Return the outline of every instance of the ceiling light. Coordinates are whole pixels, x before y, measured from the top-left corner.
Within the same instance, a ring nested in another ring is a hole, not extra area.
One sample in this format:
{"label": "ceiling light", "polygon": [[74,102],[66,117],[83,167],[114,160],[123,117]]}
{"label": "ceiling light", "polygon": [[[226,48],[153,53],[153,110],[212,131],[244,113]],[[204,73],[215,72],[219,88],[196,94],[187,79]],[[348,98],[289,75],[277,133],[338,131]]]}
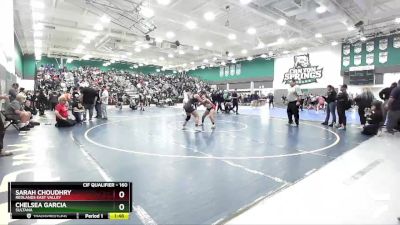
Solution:
{"label": "ceiling light", "polygon": [[45,16],[44,15],[44,14],[36,12],[33,12],[32,15],[33,19],[37,21],[38,20],[43,20]]}
{"label": "ceiling light", "polygon": [[77,46],[77,49],[84,49],[85,47],[85,46],[81,44]]}
{"label": "ceiling light", "polygon": [[45,4],[43,2],[39,1],[31,1],[31,4],[32,8],[41,9],[45,8]]}
{"label": "ceiling light", "polygon": [[196,64],[194,62],[190,62],[191,66],[192,65]]}
{"label": "ceiling light", "polygon": [[164,42],[163,41],[160,37],[156,37],[155,40],[155,42],[160,43]]}
{"label": "ceiling light", "polygon": [[215,14],[212,12],[206,12],[203,16],[205,20],[209,21],[213,21],[215,18]]}
{"label": "ceiling light", "polygon": [[171,54],[168,54],[169,59],[170,58],[174,58],[174,55],[170,53]]}
{"label": "ceiling light", "polygon": [[171,1],[172,0],[157,0],[157,3],[161,5],[169,5]]}
{"label": "ceiling light", "polygon": [[244,49],[242,50],[241,51],[242,54],[247,54],[249,52],[245,49]]}
{"label": "ceiling light", "polygon": [[287,21],[284,19],[282,18],[277,20],[277,24],[282,26],[286,25]]}
{"label": "ceiling light", "polygon": [[260,49],[265,47],[265,44],[264,43],[260,41],[257,46],[256,48]]}
{"label": "ceiling light", "polygon": [[250,56],[248,57],[247,58],[248,62],[249,61],[253,60],[253,58],[254,57]]}
{"label": "ceiling light", "polygon": [[209,62],[208,59],[204,59],[203,62],[204,63],[208,63]]}
{"label": "ceiling light", "polygon": [[160,72],[160,69],[156,69],[156,72]]}
{"label": "ceiling light", "polygon": [[363,36],[359,38],[361,39],[360,40],[364,42],[365,40],[366,42],[367,38]]}
{"label": "ceiling light", "polygon": [[40,23],[37,23],[33,25],[34,30],[42,30],[44,27],[44,25]]}
{"label": "ceiling light", "polygon": [[286,50],[282,52],[284,53],[282,54],[289,54],[291,52]]}
{"label": "ceiling light", "polygon": [[136,52],[141,52],[141,49],[138,47],[137,47],[133,50]]}
{"label": "ceiling light", "polygon": [[328,9],[324,6],[320,6],[315,9],[318,14],[321,14],[326,12],[327,10]]}
{"label": "ceiling light", "polygon": [[98,23],[99,24],[95,24],[93,28],[96,30],[100,31],[104,29],[102,25]]}
{"label": "ceiling light", "polygon": [[66,62],[69,63],[70,63],[74,60],[72,58],[68,58]]}
{"label": "ceiling light", "polygon": [[247,29],[247,33],[251,35],[257,34],[256,33],[256,29],[252,27],[251,27]]}
{"label": "ceiling light", "polygon": [[237,60],[233,59],[232,58],[231,63],[236,63],[236,61]]}
{"label": "ceiling light", "polygon": [[322,38],[322,34],[320,33],[316,33],[315,36],[315,38]]}
{"label": "ceiling light", "polygon": [[259,57],[263,58],[267,58],[267,55],[265,54],[263,54]]}
{"label": "ceiling light", "polygon": [[302,47],[301,50],[303,51],[307,51],[309,49],[306,47]]}
{"label": "ceiling light", "polygon": [[285,40],[284,38],[280,38],[276,41],[280,44],[282,43],[286,41]]}
{"label": "ceiling light", "polygon": [[152,59],[152,62],[155,63],[158,61],[156,59]]}
{"label": "ceiling light", "polygon": [[166,33],[166,37],[169,39],[171,39],[175,37],[175,33],[171,31],[169,31]]}
{"label": "ceiling light", "polygon": [[43,36],[43,32],[39,31],[35,31],[34,33],[34,37],[42,37]]}
{"label": "ceiling light", "polygon": [[213,61],[217,61],[218,58],[217,57],[213,57]]}
{"label": "ceiling light", "polygon": [[221,63],[222,66],[225,66],[226,64],[223,60]]}
{"label": "ceiling light", "polygon": [[128,55],[126,56],[132,56],[132,53],[130,52],[125,53]]}
{"label": "ceiling light", "polygon": [[269,51],[268,54],[270,57],[274,55],[274,52],[273,51]]}
{"label": "ceiling light", "polygon": [[121,55],[121,59],[122,58],[124,59],[128,57],[125,55]]}
{"label": "ceiling light", "polygon": [[346,29],[349,31],[354,31],[355,29],[355,27],[351,26]]}
{"label": "ceiling light", "polygon": [[91,40],[87,38],[85,38],[84,40],[83,38],[83,43],[88,44],[89,44]]}
{"label": "ceiling light", "polygon": [[180,50],[177,52],[181,55],[185,54],[186,53],[182,50]]}
{"label": "ceiling light", "polygon": [[204,64],[202,67],[201,65],[201,69],[205,69],[205,68]]}
{"label": "ceiling light", "polygon": [[400,23],[400,17],[399,17],[395,19],[395,23]]}
{"label": "ceiling light", "polygon": [[240,0],[240,3],[244,5],[250,4],[249,3],[253,0]]}
{"label": "ceiling light", "polygon": [[136,65],[132,66],[136,69],[138,68],[138,65],[134,64]]}
{"label": "ceiling light", "polygon": [[76,53],[82,53],[83,49],[81,48],[77,48],[73,51]]}
{"label": "ceiling light", "polygon": [[145,18],[150,18],[154,16],[154,12],[151,8],[145,7],[141,7],[140,12]]}
{"label": "ceiling light", "polygon": [[193,50],[198,51],[199,50],[199,46],[193,46]]}
{"label": "ceiling light", "polygon": [[207,41],[206,44],[207,47],[209,47],[213,46],[213,43],[209,41]]}
{"label": "ceiling light", "polygon": [[185,25],[187,28],[191,30],[196,28],[197,26],[197,24],[193,21],[188,21]]}
{"label": "ceiling light", "polygon": [[229,58],[230,57],[234,56],[234,53],[230,52],[228,54]]}
{"label": "ceiling light", "polygon": [[139,63],[140,68],[141,67],[145,65],[143,63]]}
{"label": "ceiling light", "polygon": [[228,34],[228,39],[233,40],[235,40],[237,38],[236,35],[231,33],[232,34]]}
{"label": "ceiling light", "polygon": [[101,22],[105,23],[109,23],[111,20],[108,16],[104,15],[100,18]]}
{"label": "ceiling light", "polygon": [[160,58],[159,56],[159,60],[164,61],[165,59],[165,58],[161,56]]}
{"label": "ceiling light", "polygon": [[330,44],[333,46],[339,45],[338,44],[338,42],[334,41]]}
{"label": "ceiling light", "polygon": [[183,67],[186,67],[187,65],[187,63],[182,64]]}
{"label": "ceiling light", "polygon": [[113,59],[109,61],[111,62],[109,63],[115,63],[117,61]]}

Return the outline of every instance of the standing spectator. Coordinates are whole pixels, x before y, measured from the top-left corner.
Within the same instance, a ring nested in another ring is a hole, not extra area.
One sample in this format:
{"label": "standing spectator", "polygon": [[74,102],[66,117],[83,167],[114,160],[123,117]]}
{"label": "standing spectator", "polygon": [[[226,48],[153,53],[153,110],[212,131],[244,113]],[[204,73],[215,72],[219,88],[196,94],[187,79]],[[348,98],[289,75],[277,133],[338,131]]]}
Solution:
{"label": "standing spectator", "polygon": [[379,97],[384,101],[383,108],[383,120],[384,124],[386,122],[387,114],[387,106],[390,96],[392,90],[397,87],[397,83],[395,82],[393,83],[392,83],[390,87],[385,88],[379,92]]}
{"label": "standing spectator", "polygon": [[367,108],[371,108],[374,97],[373,93],[367,88],[364,88],[362,94],[356,97],[355,100],[358,106],[358,113],[360,118],[361,128],[363,128],[364,127],[366,123],[365,110]]}
{"label": "standing spectator", "polygon": [[346,110],[350,108],[351,106],[351,102],[350,104],[349,97],[347,91],[347,86],[345,83],[343,86],[342,84],[340,91],[341,91],[337,96],[337,108],[339,120],[338,123],[338,129],[341,130],[346,130],[347,119],[346,116]]}
{"label": "standing spectator", "polygon": [[107,109],[109,97],[109,93],[107,89],[107,86],[103,86],[103,89],[101,93],[101,108],[103,119],[107,120],[108,119],[107,116]]}
{"label": "standing spectator", "polygon": [[52,92],[49,96],[50,107],[51,111],[54,111],[55,109],[56,104],[57,106],[58,101],[58,97],[59,97],[57,93],[58,92],[53,91],[55,92]]}
{"label": "standing spectator", "polygon": [[[13,154],[10,152],[5,152],[3,148],[4,146],[4,141],[5,129],[2,117],[0,115],[0,157],[9,156]],[[8,100],[9,98],[8,96],[4,95],[0,95],[0,100]]]}
{"label": "standing spectator", "polygon": [[271,93],[269,93],[268,96],[269,104],[269,108],[271,108],[271,104],[274,109],[274,95]]}
{"label": "standing spectator", "polygon": [[70,127],[75,125],[76,123],[75,121],[68,118],[68,104],[67,100],[64,96],[60,96],[62,97],[59,97],[59,102],[56,106],[55,108],[56,122],[55,126],[58,127]]}
{"label": "standing spectator", "polygon": [[399,130],[400,112],[400,79],[397,86],[397,87],[393,89],[390,95],[387,108],[388,112],[387,119],[387,131],[390,133],[394,133],[394,129],[395,129]]}
{"label": "standing spectator", "polygon": [[99,88],[97,91],[97,98],[95,106],[96,112],[96,116],[95,118],[101,119],[102,117],[102,104],[101,95],[101,91]]}
{"label": "standing spectator", "polygon": [[326,99],[327,105],[326,117],[324,122],[322,124],[324,125],[328,125],[329,122],[330,114],[332,114],[332,123],[328,126],[333,127],[336,122],[336,102],[337,94],[333,86],[332,85],[328,85],[327,88],[327,95]]}
{"label": "standing spectator", "polygon": [[83,115],[83,121],[86,121],[86,117],[87,109],[89,112],[89,121],[91,121],[93,116],[93,110],[97,99],[97,95],[98,95],[96,90],[92,88],[88,87],[82,87],[84,88],[80,88],[81,98],[82,99],[81,101],[85,109]]}
{"label": "standing spectator", "polygon": [[232,98],[233,108],[236,108],[236,112],[234,113],[239,114],[238,111],[238,107],[239,97],[237,92],[237,88],[236,90],[235,88],[231,96]]}
{"label": "standing spectator", "polygon": [[290,83],[290,87],[288,89],[288,93],[287,98],[288,104],[287,108],[288,122],[290,125],[293,124],[293,120],[292,118],[294,115],[295,122],[298,127],[299,125],[299,109],[301,97],[301,90],[296,84],[296,82],[293,78]]}
{"label": "standing spectator", "polygon": [[39,115],[42,116],[44,115],[45,107],[46,106],[47,98],[44,93],[43,89],[42,88],[39,92],[37,104],[39,112]]}

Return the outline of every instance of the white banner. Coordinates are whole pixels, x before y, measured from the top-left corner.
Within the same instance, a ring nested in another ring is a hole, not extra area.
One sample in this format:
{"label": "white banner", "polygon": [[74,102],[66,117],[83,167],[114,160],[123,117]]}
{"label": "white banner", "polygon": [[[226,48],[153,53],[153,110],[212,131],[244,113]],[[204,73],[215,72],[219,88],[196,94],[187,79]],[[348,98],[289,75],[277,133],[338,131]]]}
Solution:
{"label": "white banner", "polygon": [[369,66],[370,65],[374,63],[374,53],[370,53],[366,55],[366,62]]}
{"label": "white banner", "polygon": [[361,55],[354,55],[354,65],[358,66],[359,65],[361,64],[361,57],[362,59]]}
{"label": "white banner", "polygon": [[342,62],[343,66],[348,67],[350,64],[350,56],[344,56],[343,59],[343,64]]}
{"label": "white banner", "polygon": [[354,47],[354,53],[358,54],[361,53],[362,49],[362,44],[363,43],[359,42],[355,44]]}
{"label": "white banner", "polygon": [[386,50],[388,46],[388,39],[386,38],[379,40],[379,49],[382,50]]}
{"label": "white banner", "polygon": [[388,55],[388,52],[380,52],[379,55],[379,61],[382,65],[383,64],[387,62]]}
{"label": "white banner", "polygon": [[236,75],[240,75],[241,73],[241,64],[236,64]]}
{"label": "white banner", "polygon": [[371,52],[374,51],[374,41],[370,41],[366,43],[366,48],[367,52]]}
{"label": "white banner", "polygon": [[345,55],[349,55],[350,53],[350,45],[343,45],[343,54]]}
{"label": "white banner", "polygon": [[396,48],[400,48],[400,36],[396,36],[395,38],[394,36],[393,43],[393,47]]}

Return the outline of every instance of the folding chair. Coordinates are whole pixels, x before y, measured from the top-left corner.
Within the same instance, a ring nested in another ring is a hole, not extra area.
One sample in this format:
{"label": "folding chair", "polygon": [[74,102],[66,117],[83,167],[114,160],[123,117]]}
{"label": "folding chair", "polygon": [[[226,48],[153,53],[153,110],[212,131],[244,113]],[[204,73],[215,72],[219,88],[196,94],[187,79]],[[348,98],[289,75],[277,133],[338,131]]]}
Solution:
{"label": "folding chair", "polygon": [[18,126],[18,125],[20,121],[18,120],[16,120],[9,118],[8,119],[5,113],[5,111],[1,111],[2,116],[6,119],[4,120],[10,123],[6,126],[5,125],[5,130],[12,125],[19,133],[20,130]]}

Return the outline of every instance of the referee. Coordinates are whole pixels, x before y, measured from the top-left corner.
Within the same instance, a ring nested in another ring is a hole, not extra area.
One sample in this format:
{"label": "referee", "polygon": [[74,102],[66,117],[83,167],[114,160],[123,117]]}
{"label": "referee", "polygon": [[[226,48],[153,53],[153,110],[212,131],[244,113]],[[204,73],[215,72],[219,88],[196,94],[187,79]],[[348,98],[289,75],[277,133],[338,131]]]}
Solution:
{"label": "referee", "polygon": [[296,85],[296,80],[294,79],[292,79],[290,83],[290,87],[288,89],[287,101],[288,101],[287,109],[287,113],[289,121],[288,121],[290,126],[291,125],[293,124],[293,120],[292,116],[294,116],[296,126],[299,126],[299,108],[301,100],[301,91],[300,87]]}

